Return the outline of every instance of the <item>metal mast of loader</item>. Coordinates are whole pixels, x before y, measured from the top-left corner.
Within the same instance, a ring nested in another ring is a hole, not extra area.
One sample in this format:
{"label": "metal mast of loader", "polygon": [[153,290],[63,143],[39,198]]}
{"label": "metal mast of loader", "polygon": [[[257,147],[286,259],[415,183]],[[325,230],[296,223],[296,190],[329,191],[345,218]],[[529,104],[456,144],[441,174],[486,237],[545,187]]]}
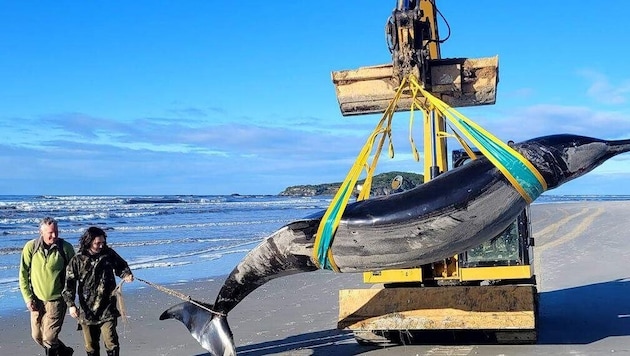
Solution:
{"label": "metal mast of loader", "polygon": [[386,31],[389,49],[392,54],[393,75],[400,80],[406,75],[413,74],[423,82],[428,82],[428,59],[440,59],[439,37],[436,24],[436,9],[433,2],[425,1],[418,4],[414,1],[399,1],[397,6],[387,22]]}
{"label": "metal mast of loader", "polygon": [[[382,288],[342,290],[339,297],[339,328],[348,328],[354,331],[357,342],[390,342],[411,331],[467,330],[500,331],[495,338],[515,342],[531,342],[536,340],[537,293],[532,265],[532,243],[526,209],[510,228],[484,245],[448,259],[416,268],[366,272],[363,279],[367,283],[382,283]],[[437,20],[438,11],[434,0],[396,0],[396,6],[386,24],[387,43],[392,56],[392,63],[332,72],[332,77],[341,111],[344,116],[383,113],[391,103],[396,102],[395,111],[410,111],[413,99],[411,93],[405,91],[398,101],[392,101],[404,78],[411,74],[416,77],[425,89],[452,107],[495,104],[498,79],[498,57],[441,59]],[[424,121],[424,180],[432,179],[447,170],[447,145],[445,136],[446,126],[445,119],[432,110]],[[454,151],[453,162],[461,165],[468,158],[460,151]],[[505,285],[481,286],[481,282],[489,280]],[[439,282],[449,282],[444,286],[435,287]],[[516,335],[513,331],[526,331]]]}
{"label": "metal mast of loader", "polygon": [[[412,74],[428,87],[431,80],[430,61],[440,59],[440,42],[436,20],[437,10],[433,1],[405,1],[399,0],[397,5],[387,22],[386,31],[389,49],[392,55],[392,66],[394,82],[400,83],[403,77]],[[442,117],[432,110],[428,124],[430,134],[425,135],[424,147],[430,147],[431,162],[425,161],[424,177],[433,178],[446,170],[446,139],[438,136],[437,131],[445,131],[445,123]]]}

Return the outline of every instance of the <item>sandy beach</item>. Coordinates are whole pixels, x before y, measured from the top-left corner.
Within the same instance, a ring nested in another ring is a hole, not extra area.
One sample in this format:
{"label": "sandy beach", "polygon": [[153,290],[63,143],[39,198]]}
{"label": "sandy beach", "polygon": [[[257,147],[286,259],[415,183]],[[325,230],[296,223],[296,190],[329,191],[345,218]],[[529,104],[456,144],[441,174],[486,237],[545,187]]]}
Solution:
{"label": "sandy beach", "polygon": [[[630,202],[579,202],[531,206],[532,228],[536,239],[535,265],[540,295],[539,341],[537,345],[434,345],[400,345],[383,348],[358,345],[350,332],[336,329],[338,306],[338,290],[346,288],[368,288],[360,274],[337,274],[323,271],[280,278],[267,283],[252,293],[229,314],[229,320],[239,355],[523,355],[558,354],[567,355],[601,355],[615,353],[630,353],[630,290],[628,262],[630,258]],[[206,351],[193,339],[182,324],[173,320],[159,321],[158,316],[168,307],[181,301],[175,297],[148,286],[124,293],[129,322],[120,324],[121,354],[142,356],[157,355],[206,355]],[[0,319],[0,355],[43,355],[43,350],[31,340],[27,313],[25,309]],[[200,281],[166,286],[199,300],[213,302],[222,283],[222,278],[210,281]],[[73,319],[67,316],[61,336],[64,342],[75,349],[75,355],[83,355],[82,338]]]}

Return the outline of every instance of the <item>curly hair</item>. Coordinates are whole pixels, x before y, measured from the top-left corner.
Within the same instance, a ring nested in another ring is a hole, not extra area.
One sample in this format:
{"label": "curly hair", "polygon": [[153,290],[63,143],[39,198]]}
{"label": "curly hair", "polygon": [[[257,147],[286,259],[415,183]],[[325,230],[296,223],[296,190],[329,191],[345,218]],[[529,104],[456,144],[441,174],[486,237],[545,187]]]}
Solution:
{"label": "curly hair", "polygon": [[87,229],[79,239],[79,251],[83,254],[87,254],[90,249],[92,243],[96,237],[102,236],[105,240],[104,248],[108,247],[106,243],[107,236],[105,231],[98,227],[92,226]]}

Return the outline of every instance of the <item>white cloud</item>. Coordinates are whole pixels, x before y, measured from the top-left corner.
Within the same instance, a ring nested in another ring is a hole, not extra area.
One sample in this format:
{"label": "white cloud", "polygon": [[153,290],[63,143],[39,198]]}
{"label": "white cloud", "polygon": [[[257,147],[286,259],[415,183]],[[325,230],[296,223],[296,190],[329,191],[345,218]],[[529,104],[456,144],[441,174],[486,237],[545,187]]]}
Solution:
{"label": "white cloud", "polygon": [[591,82],[591,83],[587,91],[588,96],[600,103],[611,105],[618,105],[628,103],[628,97],[630,94],[630,81],[627,80],[619,84],[613,84],[607,76],[601,73],[591,70],[581,70],[579,74]]}
{"label": "white cloud", "polygon": [[630,112],[608,111],[598,110],[585,106],[576,106],[540,104],[531,106],[514,109],[502,116],[501,120],[481,118],[476,121],[496,136],[505,140],[512,139],[516,141],[520,141],[544,135],[568,133],[595,137],[605,139],[616,139],[620,138],[621,133],[630,132]]}

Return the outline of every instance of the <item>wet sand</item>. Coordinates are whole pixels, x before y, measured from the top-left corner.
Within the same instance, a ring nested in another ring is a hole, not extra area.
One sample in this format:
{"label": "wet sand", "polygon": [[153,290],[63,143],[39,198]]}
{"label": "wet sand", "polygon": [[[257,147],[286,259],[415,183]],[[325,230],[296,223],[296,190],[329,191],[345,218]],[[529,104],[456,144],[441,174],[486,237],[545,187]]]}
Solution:
{"label": "wet sand", "polygon": [[[362,283],[360,274],[336,274],[324,271],[279,278],[264,285],[252,293],[230,313],[229,318],[239,355],[458,355],[601,355],[615,353],[630,354],[630,268],[626,265],[630,259],[630,202],[581,202],[531,206],[532,231],[536,240],[535,265],[540,296],[539,341],[536,345],[431,344],[401,345],[386,347],[359,346],[350,332],[336,329],[339,289],[371,287]],[[177,298],[148,286],[124,293],[129,322],[119,324],[122,355],[207,355],[206,351],[194,340],[180,322],[172,320],[161,321],[157,318],[168,306],[181,302]],[[43,350],[30,339],[28,313],[24,310],[0,319],[0,355],[44,355]],[[222,278],[210,281],[199,281],[167,286],[196,299],[212,303],[222,283]],[[62,340],[75,349],[75,355],[84,355],[82,339],[73,319],[67,316],[61,336]]]}

